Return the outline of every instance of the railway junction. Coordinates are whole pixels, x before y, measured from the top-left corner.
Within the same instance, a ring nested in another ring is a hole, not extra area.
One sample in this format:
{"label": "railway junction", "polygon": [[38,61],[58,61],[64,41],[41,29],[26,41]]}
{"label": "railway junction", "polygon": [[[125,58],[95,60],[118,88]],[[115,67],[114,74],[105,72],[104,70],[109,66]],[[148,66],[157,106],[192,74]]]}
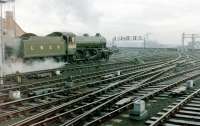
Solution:
{"label": "railway junction", "polygon": [[[198,102],[200,69],[199,64],[200,64],[198,52],[194,55],[182,53],[168,49],[133,49],[126,55],[126,48],[121,48],[119,53],[114,53],[108,62],[103,61],[74,64],[67,64],[61,68],[12,74],[8,74],[4,79],[6,84],[1,85],[0,94],[0,125],[21,126],[42,126],[46,125],[59,126],[94,126],[98,125],[102,126],[119,125],[151,126],[166,125],[181,125],[185,124],[192,125],[199,125],[198,111],[199,109]],[[137,61],[134,55],[138,50],[143,51],[143,55],[139,56]],[[148,53],[154,51],[157,53]],[[132,57],[126,57],[132,54]]]}

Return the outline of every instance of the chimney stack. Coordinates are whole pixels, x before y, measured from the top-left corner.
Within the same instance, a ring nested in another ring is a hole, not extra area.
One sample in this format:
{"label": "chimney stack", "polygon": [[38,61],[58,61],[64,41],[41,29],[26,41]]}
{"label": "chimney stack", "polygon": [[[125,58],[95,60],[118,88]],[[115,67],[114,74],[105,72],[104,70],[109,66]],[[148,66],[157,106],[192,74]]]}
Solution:
{"label": "chimney stack", "polygon": [[13,12],[11,11],[6,11],[5,25],[5,29],[4,34],[5,34],[11,37],[15,37],[15,30],[16,28],[13,17]]}

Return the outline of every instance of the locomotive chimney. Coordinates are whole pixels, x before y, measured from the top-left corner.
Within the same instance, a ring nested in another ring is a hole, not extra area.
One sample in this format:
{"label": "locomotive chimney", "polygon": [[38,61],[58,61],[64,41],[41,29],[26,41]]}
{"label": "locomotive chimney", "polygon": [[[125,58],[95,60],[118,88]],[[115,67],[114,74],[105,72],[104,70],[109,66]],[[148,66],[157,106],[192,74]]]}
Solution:
{"label": "locomotive chimney", "polygon": [[13,19],[13,12],[11,11],[6,11],[5,25],[5,29],[4,34],[8,34],[6,35],[13,37],[15,36],[15,25]]}
{"label": "locomotive chimney", "polygon": [[100,33],[95,33],[97,34],[94,36],[99,37],[102,35]]}

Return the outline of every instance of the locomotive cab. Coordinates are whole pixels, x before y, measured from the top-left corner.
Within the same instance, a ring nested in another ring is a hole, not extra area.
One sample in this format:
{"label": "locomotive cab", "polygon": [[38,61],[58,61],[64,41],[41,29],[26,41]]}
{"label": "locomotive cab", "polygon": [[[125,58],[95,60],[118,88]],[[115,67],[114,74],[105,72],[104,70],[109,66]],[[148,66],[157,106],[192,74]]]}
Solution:
{"label": "locomotive cab", "polygon": [[67,47],[66,54],[69,55],[74,55],[76,51],[76,45],[75,40],[75,36],[63,36],[63,37],[65,40]]}

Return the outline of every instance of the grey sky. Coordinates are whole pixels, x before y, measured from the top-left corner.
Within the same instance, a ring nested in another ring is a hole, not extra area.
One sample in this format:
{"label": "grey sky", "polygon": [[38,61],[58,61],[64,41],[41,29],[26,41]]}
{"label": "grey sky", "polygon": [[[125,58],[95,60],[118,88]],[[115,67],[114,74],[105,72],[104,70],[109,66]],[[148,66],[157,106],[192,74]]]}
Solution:
{"label": "grey sky", "polygon": [[159,42],[165,44],[180,44],[181,34],[183,32],[200,33],[200,0],[16,0],[16,20],[25,31],[35,33],[39,35],[44,35],[54,31],[69,31],[77,33],[86,33],[94,34],[98,32],[102,33],[106,38],[111,39],[115,35],[124,35],[143,34],[146,32],[152,32],[151,39],[155,39]]}

